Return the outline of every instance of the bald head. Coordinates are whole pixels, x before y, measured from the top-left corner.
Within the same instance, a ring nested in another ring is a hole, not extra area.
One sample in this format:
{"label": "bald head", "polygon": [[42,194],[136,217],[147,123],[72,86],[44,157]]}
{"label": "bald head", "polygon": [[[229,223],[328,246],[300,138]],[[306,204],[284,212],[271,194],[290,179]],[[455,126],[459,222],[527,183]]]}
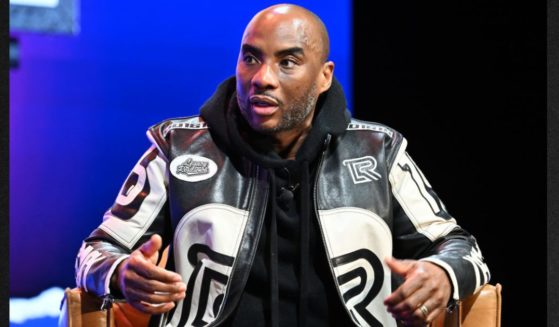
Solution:
{"label": "bald head", "polygon": [[333,77],[334,63],[328,60],[329,44],[328,35],[323,23],[316,15],[304,8],[293,5],[280,4],[267,8],[256,14],[247,26],[244,32],[237,62],[236,74],[237,88],[237,101],[240,111],[244,118],[255,131],[272,136],[280,144],[280,148],[289,148],[292,143],[311,128],[314,112],[319,95],[330,88]]}
{"label": "bald head", "polygon": [[243,39],[247,37],[247,34],[254,33],[254,27],[263,22],[277,25],[281,29],[281,23],[289,23],[296,24],[298,30],[308,47],[316,52],[322,62],[327,61],[329,54],[329,38],[327,30],[321,19],[314,13],[300,6],[291,4],[278,4],[264,9],[256,14],[248,24],[243,35]]}

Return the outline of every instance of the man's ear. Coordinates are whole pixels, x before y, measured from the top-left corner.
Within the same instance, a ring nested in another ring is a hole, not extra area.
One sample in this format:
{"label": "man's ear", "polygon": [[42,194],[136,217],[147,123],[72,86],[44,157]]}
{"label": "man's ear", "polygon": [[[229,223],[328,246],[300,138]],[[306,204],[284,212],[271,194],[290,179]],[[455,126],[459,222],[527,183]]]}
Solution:
{"label": "man's ear", "polygon": [[319,76],[319,80],[317,84],[319,87],[319,94],[320,94],[329,89],[331,85],[333,76],[334,66],[334,62],[330,61],[326,61],[322,66],[322,68]]}

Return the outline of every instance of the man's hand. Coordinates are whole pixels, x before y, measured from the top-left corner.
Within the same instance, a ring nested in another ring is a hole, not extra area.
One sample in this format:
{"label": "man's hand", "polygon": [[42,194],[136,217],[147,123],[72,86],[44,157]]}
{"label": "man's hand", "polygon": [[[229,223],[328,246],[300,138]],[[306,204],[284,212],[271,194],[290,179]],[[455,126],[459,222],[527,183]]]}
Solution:
{"label": "man's hand", "polygon": [[384,302],[389,312],[393,315],[395,319],[400,321],[406,326],[424,326],[434,320],[440,313],[444,311],[450,298],[451,290],[450,282],[446,273],[442,268],[430,262],[411,260],[399,260],[392,258],[384,260],[392,272],[403,277],[405,281],[402,285],[386,298]]}
{"label": "man's hand", "polygon": [[180,275],[174,272],[169,271],[156,265],[160,249],[162,245],[162,238],[158,235],[152,235],[150,239],[143,244],[118,266],[116,270],[117,285],[129,304],[141,311],[152,314],[158,314],[166,312],[172,309],[175,305],[174,301],[179,301],[185,297],[186,285],[183,283]]}

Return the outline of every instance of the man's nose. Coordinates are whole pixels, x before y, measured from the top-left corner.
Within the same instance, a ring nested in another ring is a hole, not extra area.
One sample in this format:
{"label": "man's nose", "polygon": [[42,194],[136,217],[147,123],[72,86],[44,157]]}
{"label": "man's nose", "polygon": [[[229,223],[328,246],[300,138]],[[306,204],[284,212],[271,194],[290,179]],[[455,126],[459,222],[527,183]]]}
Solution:
{"label": "man's nose", "polygon": [[252,81],[255,86],[260,89],[269,89],[278,87],[278,82],[276,74],[272,66],[268,64],[262,64],[259,69],[253,77]]}

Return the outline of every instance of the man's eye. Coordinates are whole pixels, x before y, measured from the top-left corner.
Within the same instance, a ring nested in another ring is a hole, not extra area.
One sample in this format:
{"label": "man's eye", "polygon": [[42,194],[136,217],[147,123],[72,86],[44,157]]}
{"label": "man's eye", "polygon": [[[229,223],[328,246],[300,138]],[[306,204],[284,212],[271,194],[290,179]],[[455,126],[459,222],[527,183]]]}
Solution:
{"label": "man's eye", "polygon": [[243,57],[243,61],[247,64],[251,64],[256,63],[256,58],[252,55],[246,55]]}
{"label": "man's eye", "polygon": [[294,60],[290,59],[283,59],[280,63],[280,65],[284,68],[289,68],[287,69],[293,68],[295,67],[297,63]]}

